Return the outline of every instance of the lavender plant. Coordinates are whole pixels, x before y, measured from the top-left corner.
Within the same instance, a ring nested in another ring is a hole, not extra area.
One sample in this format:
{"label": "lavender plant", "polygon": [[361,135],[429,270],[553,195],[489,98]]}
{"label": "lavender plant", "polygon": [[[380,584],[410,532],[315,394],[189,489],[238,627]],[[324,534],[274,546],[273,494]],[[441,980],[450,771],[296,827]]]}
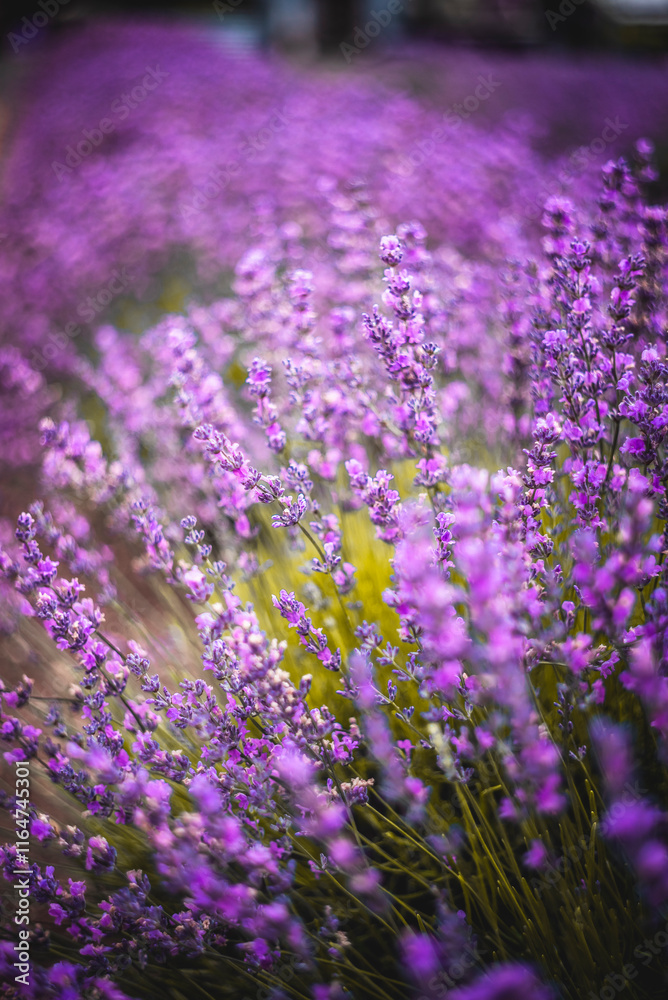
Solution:
{"label": "lavender plant", "polygon": [[[410,222],[380,237],[379,265],[371,257],[374,228],[360,195],[331,193],[340,233],[356,233],[333,265],[353,289],[359,268],[378,289],[360,318],[356,293],[336,295],[305,268],[301,234],[268,213],[235,270],[229,296],[163,319],[138,340],[107,325],[97,333],[98,359],[77,361],[76,377],[104,403],[86,422],[74,407],[42,422],[43,498],[23,511],[0,556],[0,571],[15,596],[16,632],[7,642],[7,660],[18,681],[3,685],[1,727],[6,767],[28,761],[33,777],[29,798],[2,795],[7,814],[26,818],[33,845],[28,859],[10,839],[2,849],[4,877],[25,879],[30,898],[30,974],[17,981],[12,890],[3,900],[2,989],[7,998],[310,997],[490,999],[599,996],[620,975],[632,997],[656,996],[666,980],[658,940],[668,898],[665,796],[668,683],[665,673],[666,579],[666,211],[643,200],[651,148],[642,143],[636,173],[622,160],[606,164],[599,199],[578,211],[563,197],[546,202],[541,254],[508,264],[474,315],[486,335],[477,353],[456,327],[474,314],[471,297],[452,297],[452,257],[430,252],[424,227]],[[473,447],[452,421],[463,386],[493,428],[481,428]],[[491,394],[467,377],[487,349],[498,362]],[[506,471],[494,471],[494,448],[506,455]],[[498,319],[489,327],[489,300],[499,301]]]}

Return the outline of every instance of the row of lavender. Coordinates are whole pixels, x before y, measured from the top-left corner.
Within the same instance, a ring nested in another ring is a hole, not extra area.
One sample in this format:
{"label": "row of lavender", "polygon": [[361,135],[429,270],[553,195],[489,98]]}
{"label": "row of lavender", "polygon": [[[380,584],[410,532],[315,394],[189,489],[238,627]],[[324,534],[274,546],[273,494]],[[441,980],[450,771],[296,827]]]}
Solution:
{"label": "row of lavender", "polygon": [[[28,763],[30,794],[5,795],[2,804],[30,830],[29,859],[18,836],[3,847],[3,995],[33,998],[196,996],[356,998],[454,997],[458,1000],[606,996],[624,986],[633,997],[655,995],[662,985],[668,894],[665,799],[668,704],[665,571],[667,251],[666,210],[646,203],[644,187],[654,179],[649,142],[638,143],[632,168],[620,159],[583,178],[573,200],[547,199],[540,242],[524,226],[518,176],[540,178],[537,159],[522,140],[457,127],[445,142],[460,158],[425,205],[420,164],[389,189],[388,157],[411,154],[409,136],[432,136],[433,112],[406,97],[365,128],[342,106],[310,149],[279,144],[304,140],[325,98],[317,93],[300,110],[282,105],[269,141],[246,127],[239,140],[263,146],[228,183],[182,216],[205,243],[209,222],[224,204],[230,239],[195,250],[209,276],[233,270],[226,293],[163,319],[139,338],[107,323],[88,352],[67,343],[57,358],[77,392],[42,422],[42,501],[25,508],[0,555],[7,605],[6,661],[18,680],[4,686],[0,724],[7,767]],[[24,344],[45,354],[42,333],[102,273],[88,233],[61,301],[44,298],[56,272],[37,267]],[[92,192],[137,176],[136,147],[128,175],[107,158],[78,165]],[[181,244],[156,227],[140,234],[146,278]],[[17,879],[29,885],[30,935],[17,937]],[[32,356],[37,410],[49,404]],[[249,74],[274,94],[279,70],[266,68],[267,79]],[[182,165],[187,140],[164,140]],[[249,116],[267,99],[245,90]],[[41,225],[64,232],[50,208]],[[110,216],[125,241],[129,223]],[[313,164],[318,145],[329,169]],[[268,160],[285,173],[268,179]]]}
{"label": "row of lavender", "polygon": [[209,300],[227,286],[225,276],[252,244],[254,219],[270,213],[315,276],[321,300],[361,305],[373,294],[367,263],[373,241],[359,219],[373,218],[377,232],[391,232],[401,221],[419,219],[457,276],[457,295],[491,296],[496,282],[470,262],[498,264],[511,254],[521,259],[534,247],[545,198],[566,193],[578,206],[597,195],[593,177],[607,159],[631,147],[633,137],[664,134],[668,116],[665,98],[665,66],[577,65],[535,57],[514,63],[500,56],[422,51],[378,62],[371,51],[352,66],[336,63],[317,74],[286,66],[272,58],[240,53],[172,25],[100,23],[67,31],[49,46],[24,49],[16,59],[17,111],[4,137],[10,152],[3,165],[0,217],[0,383],[3,389],[2,453],[13,464],[30,463],[39,444],[34,426],[54,397],[53,377],[68,375],[74,351],[84,348],[91,330],[115,313],[128,323],[127,302],[138,295],[150,303],[161,294],[155,277],[169,268],[188,273],[183,287],[199,287]]}

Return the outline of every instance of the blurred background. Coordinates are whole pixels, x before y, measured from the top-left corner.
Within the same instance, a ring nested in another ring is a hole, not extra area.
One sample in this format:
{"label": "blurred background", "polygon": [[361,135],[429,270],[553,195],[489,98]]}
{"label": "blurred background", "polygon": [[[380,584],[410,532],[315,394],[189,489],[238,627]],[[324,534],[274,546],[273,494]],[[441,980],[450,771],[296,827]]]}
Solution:
{"label": "blurred background", "polygon": [[[38,451],[37,420],[55,401],[69,400],[82,356],[95,359],[94,332],[108,323],[136,335],[168,311],[179,311],[192,294],[209,303],[230,292],[233,269],[265,231],[269,216],[285,238],[301,242],[306,267],[325,270],[327,256],[355,237],[357,254],[369,254],[375,225],[391,228],[412,219],[424,226],[432,247],[445,244],[469,261],[499,262],[510,250],[529,257],[539,245],[544,200],[557,195],[595,204],[605,163],[622,155],[632,161],[638,140],[648,140],[659,172],[648,181],[649,202],[666,200],[668,170],[668,0],[213,0],[209,3],[119,2],[113,4],[80,0],[3,0],[0,10],[0,418],[0,464],[31,465]],[[351,197],[370,206],[364,233],[331,236],[329,212],[336,226]]]}
{"label": "blurred background", "polygon": [[[648,50],[665,49],[668,36],[668,2],[664,0],[405,0],[393,22],[393,37],[510,45],[539,45],[642,48]],[[22,31],[24,17],[33,22],[35,13],[45,11],[48,31],[65,29],[68,25],[100,14],[128,16],[142,14],[163,17],[183,17],[211,22],[212,29],[224,22],[227,30],[256,43],[327,53],[349,39],[356,27],[364,24],[374,11],[387,8],[387,4],[370,0],[232,0],[208,3],[166,2],[151,0],[103,3],[51,0],[4,0],[0,17],[4,50],[12,50],[9,33]]]}

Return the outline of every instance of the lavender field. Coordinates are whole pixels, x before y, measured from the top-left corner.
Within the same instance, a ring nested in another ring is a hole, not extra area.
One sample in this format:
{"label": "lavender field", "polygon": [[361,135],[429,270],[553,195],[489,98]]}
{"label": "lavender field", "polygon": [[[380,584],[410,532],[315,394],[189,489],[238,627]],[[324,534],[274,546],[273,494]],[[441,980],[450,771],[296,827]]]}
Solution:
{"label": "lavender field", "polygon": [[290,58],[187,22],[98,18],[25,45],[9,65],[0,117],[0,721],[0,996],[6,1000],[534,1000],[661,1000],[668,982],[668,57],[546,49],[513,51],[398,40],[309,59]]}

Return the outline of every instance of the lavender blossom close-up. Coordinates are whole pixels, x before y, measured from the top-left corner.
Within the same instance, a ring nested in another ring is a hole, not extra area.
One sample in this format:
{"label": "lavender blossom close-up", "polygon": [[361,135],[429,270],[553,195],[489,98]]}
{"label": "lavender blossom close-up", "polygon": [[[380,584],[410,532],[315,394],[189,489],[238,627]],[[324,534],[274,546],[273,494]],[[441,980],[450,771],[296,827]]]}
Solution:
{"label": "lavender blossom close-up", "polygon": [[0,14],[0,813],[0,999],[18,1000],[507,1000],[659,1000],[668,990],[668,4],[392,1],[382,4],[242,0],[153,8],[44,1]]}

